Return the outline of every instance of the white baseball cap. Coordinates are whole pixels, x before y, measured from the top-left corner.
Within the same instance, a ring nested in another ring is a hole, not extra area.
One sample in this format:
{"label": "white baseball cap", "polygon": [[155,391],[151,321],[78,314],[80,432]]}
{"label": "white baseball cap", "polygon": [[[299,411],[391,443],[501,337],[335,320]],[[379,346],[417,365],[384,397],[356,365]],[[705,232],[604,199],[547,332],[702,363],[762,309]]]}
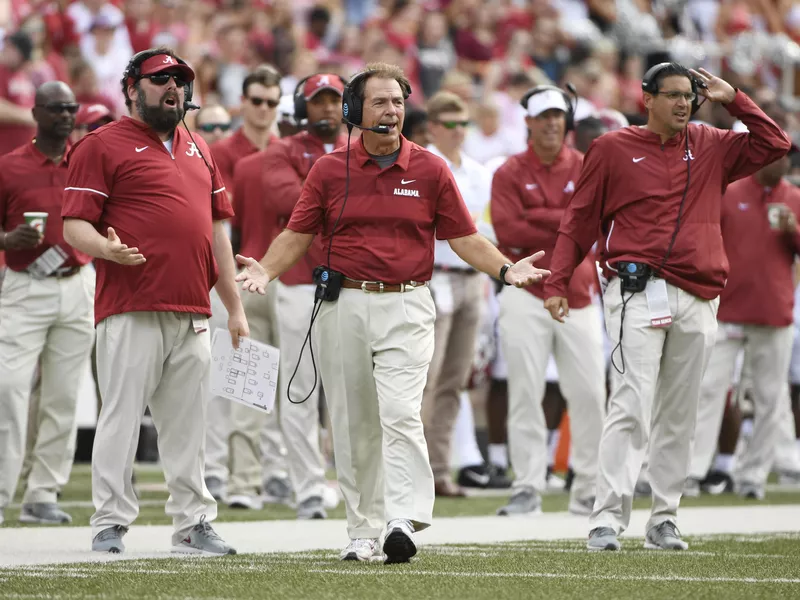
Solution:
{"label": "white baseball cap", "polygon": [[530,97],[527,104],[527,116],[535,117],[548,110],[553,109],[557,109],[567,113],[568,109],[567,103],[564,94],[558,91],[549,89],[535,94]]}

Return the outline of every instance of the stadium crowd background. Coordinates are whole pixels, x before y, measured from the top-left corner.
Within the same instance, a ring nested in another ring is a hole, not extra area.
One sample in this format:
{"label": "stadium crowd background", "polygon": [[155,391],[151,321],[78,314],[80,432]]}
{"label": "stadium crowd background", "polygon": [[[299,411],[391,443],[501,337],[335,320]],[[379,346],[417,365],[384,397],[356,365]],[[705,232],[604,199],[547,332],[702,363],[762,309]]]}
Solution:
{"label": "stadium crowd background", "polygon": [[[760,104],[780,98],[788,109],[795,109],[800,86],[797,67],[800,56],[800,5],[790,0],[388,0],[10,0],[0,4],[0,38],[22,29],[33,41],[28,60],[18,68],[8,67],[8,53],[4,53],[5,79],[29,80],[35,87],[52,78],[68,82],[81,103],[104,103],[117,117],[126,113],[119,79],[131,54],[158,45],[172,46],[199,73],[194,90],[196,104],[222,104],[236,120],[243,78],[255,66],[269,62],[283,74],[282,91],[289,95],[300,78],[319,70],[351,76],[369,60],[398,64],[409,74],[414,91],[408,103],[419,108],[438,89],[452,89],[472,104],[476,132],[498,126],[509,140],[525,134],[517,101],[532,84],[572,82],[583,99],[577,118],[605,109],[619,109],[633,124],[642,118],[641,77],[647,67],[668,58],[703,67],[748,91]],[[726,129],[733,125],[722,107],[708,108],[695,117]],[[798,124],[790,113],[786,125],[797,141]]]}

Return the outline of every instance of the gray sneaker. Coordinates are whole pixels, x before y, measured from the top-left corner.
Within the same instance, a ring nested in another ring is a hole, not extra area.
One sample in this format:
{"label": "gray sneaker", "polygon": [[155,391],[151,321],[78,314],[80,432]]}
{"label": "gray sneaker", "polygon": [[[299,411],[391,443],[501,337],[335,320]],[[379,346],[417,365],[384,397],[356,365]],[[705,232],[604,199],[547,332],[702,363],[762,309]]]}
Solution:
{"label": "gray sneaker", "polygon": [[738,495],[744,498],[761,501],[765,500],[765,492],[763,487],[747,482],[738,483]]}
{"label": "gray sneaker", "polygon": [[650,528],[645,537],[644,548],[652,550],[684,550],[688,549],[688,544],[681,539],[677,526],[672,521],[665,521]]}
{"label": "gray sneaker", "polygon": [[68,524],[72,522],[71,516],[59,508],[56,503],[31,503],[23,505],[19,518],[20,523],[37,524]]}
{"label": "gray sneaker", "polygon": [[213,476],[205,478],[205,483],[206,487],[211,495],[216,501],[221,502],[224,496],[224,485],[221,479]]}
{"label": "gray sneaker", "polygon": [[300,503],[297,508],[297,519],[326,519],[327,517],[322,498],[318,496],[312,496]]}
{"label": "gray sneaker", "polygon": [[185,537],[178,535],[173,535],[172,541],[173,545],[172,549],[172,553],[200,554],[210,556],[234,555],[237,553],[235,549],[226,543],[222,539],[205,519],[205,515],[203,515],[199,523],[193,527]]}
{"label": "gray sneaker", "polygon": [[288,478],[270,477],[264,484],[263,498],[264,502],[274,504],[290,504],[293,492],[291,485]]}
{"label": "gray sneaker", "polygon": [[103,530],[94,537],[92,544],[92,551],[97,552],[106,552],[114,554],[119,554],[125,551],[125,547],[122,538],[128,530],[125,526],[116,525],[107,528]]}
{"label": "gray sneaker", "polygon": [[524,488],[513,495],[510,499],[507,505],[498,509],[497,514],[501,516],[520,515],[535,515],[541,513],[541,497],[532,489]]}
{"label": "gray sneaker", "polygon": [[606,527],[597,527],[590,531],[587,543],[587,550],[592,551],[619,551],[621,546],[617,538],[616,532],[612,528]]}

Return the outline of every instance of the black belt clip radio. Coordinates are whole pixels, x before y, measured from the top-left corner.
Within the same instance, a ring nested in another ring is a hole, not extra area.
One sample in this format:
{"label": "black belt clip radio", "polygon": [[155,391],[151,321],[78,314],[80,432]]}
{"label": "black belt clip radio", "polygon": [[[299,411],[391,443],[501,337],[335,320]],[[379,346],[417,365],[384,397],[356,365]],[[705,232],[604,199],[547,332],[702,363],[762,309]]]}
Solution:
{"label": "black belt clip radio", "polygon": [[313,272],[313,280],[316,285],[315,298],[318,300],[334,302],[338,299],[344,278],[343,274],[324,266],[320,265],[315,268]]}
{"label": "black belt clip radio", "polygon": [[652,274],[651,268],[647,264],[633,262],[621,261],[616,266],[621,283],[622,291],[635,292],[641,292],[645,290],[648,281]]}

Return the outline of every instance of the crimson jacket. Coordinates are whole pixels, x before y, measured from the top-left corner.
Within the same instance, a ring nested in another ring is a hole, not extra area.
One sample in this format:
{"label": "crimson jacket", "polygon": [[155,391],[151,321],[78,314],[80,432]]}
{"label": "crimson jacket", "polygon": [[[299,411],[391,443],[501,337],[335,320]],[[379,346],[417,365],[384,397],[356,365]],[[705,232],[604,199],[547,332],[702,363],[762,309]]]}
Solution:
{"label": "crimson jacket", "polygon": [[725,107],[731,115],[740,118],[750,132],[740,133],[693,124],[663,144],[658,135],[642,127],[628,127],[605,134],[594,141],[585,157],[583,169],[573,198],[562,220],[550,268],[552,274],[545,282],[545,297],[566,296],[567,284],[575,268],[596,241],[606,277],[614,274],[613,264],[621,260],[645,263],[656,270],[660,267],[674,233],[679,210],[689,174],[691,179],[673,248],[661,274],[668,282],[708,301],[718,296],[724,287],[728,269],[720,228],[721,198],[728,184],[749,175],[786,154],[791,142],[783,131],[742,92],[737,90],[735,99]]}
{"label": "crimson jacket", "polygon": [[784,180],[772,189],[762,187],[753,176],[731,185],[724,196],[721,219],[722,234],[730,269],[728,280],[721,294],[718,319],[724,322],[782,327],[793,324],[794,291],[793,276],[794,256],[800,252],[800,231],[786,233],[770,229],[767,213],[769,203],[786,203],[800,221],[800,190]]}
{"label": "crimson jacket", "polygon": [[[579,178],[583,157],[580,152],[564,145],[552,165],[544,165],[532,148],[511,157],[497,170],[493,178],[490,208],[491,220],[501,251],[515,261],[522,259],[540,250],[544,250],[545,254],[535,265],[540,268],[549,268],[562,216],[575,191],[575,185]],[[571,279],[567,295],[570,307],[583,308],[591,304],[591,289],[596,277],[594,262],[587,257],[578,267]],[[542,283],[536,283],[525,289],[538,298],[544,299],[544,287]]]}

